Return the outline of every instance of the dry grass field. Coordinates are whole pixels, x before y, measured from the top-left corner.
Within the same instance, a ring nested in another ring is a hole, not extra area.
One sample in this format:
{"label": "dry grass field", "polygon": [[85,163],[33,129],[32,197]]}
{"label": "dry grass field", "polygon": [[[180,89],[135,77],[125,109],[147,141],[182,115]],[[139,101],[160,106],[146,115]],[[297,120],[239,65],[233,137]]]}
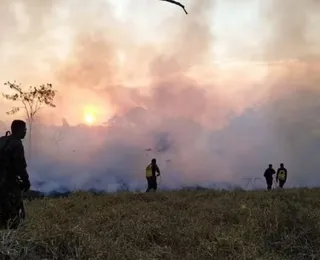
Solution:
{"label": "dry grass field", "polygon": [[148,193],[124,193],[95,195],[83,192],[73,193],[70,197],[53,199],[38,199],[31,201],[26,201],[27,219],[24,225],[17,231],[2,231],[0,241],[1,259],[26,259],[30,260],[51,259],[75,259],[150,260],[171,259],[180,260],[213,259],[281,260],[320,259],[320,189],[291,189],[289,190],[267,192],[263,191],[183,191]]}

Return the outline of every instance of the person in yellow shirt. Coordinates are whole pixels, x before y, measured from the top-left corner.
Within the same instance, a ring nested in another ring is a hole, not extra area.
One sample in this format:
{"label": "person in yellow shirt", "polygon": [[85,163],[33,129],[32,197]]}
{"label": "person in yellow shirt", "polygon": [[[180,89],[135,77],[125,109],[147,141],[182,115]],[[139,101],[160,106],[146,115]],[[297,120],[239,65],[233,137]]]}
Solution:
{"label": "person in yellow shirt", "polygon": [[[156,191],[157,189],[157,176],[161,176],[160,175],[160,170],[156,162],[156,160],[154,157],[151,161],[151,163],[147,166],[145,170],[146,170],[146,177],[148,185],[146,192],[150,192],[150,190],[152,190]],[[156,174],[157,172],[157,175]]]}

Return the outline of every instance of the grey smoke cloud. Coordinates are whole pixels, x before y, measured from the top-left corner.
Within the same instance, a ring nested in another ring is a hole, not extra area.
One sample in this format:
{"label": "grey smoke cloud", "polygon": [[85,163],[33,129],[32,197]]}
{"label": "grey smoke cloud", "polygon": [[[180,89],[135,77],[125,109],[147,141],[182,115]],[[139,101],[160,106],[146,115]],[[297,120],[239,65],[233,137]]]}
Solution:
{"label": "grey smoke cloud", "polygon": [[[300,2],[293,6],[289,1],[260,1],[261,19],[259,23],[263,29],[259,36],[262,43],[259,49],[250,50],[234,43],[231,54],[246,60],[254,56],[259,62],[237,66],[218,66],[211,64],[214,60],[214,48],[219,41],[212,27],[212,18],[220,1],[184,1],[190,13],[187,17],[178,10],[158,24],[151,20],[149,26],[154,25],[154,34],[159,34],[157,40],[145,39],[140,31],[134,29],[134,25],[142,14],[131,12],[127,19],[118,19],[111,4],[101,0],[82,6],[76,1],[40,1],[33,0],[22,8],[28,22],[25,29],[14,14],[14,7],[19,1],[2,1],[0,12],[4,18],[0,24],[6,33],[1,35],[0,62],[4,69],[0,76],[3,81],[14,79],[29,83],[51,81],[58,89],[57,106],[56,110],[45,110],[39,115],[34,134],[36,138],[32,159],[28,164],[33,186],[44,191],[70,189],[88,189],[93,188],[114,191],[126,185],[132,190],[143,189],[145,185],[144,169],[152,158],[156,157],[163,173],[161,188],[177,188],[188,185],[208,185],[228,183],[242,186],[244,176],[262,177],[264,169],[271,162],[277,167],[282,161],[288,167],[290,176],[289,185],[305,185],[318,184],[320,180],[315,173],[319,166],[315,154],[319,139],[317,115],[319,111],[319,65],[316,61],[318,54],[313,46],[319,39],[307,13],[314,13],[319,4],[310,1]],[[87,103],[97,105],[101,113],[98,126],[76,125],[83,113],[82,109]],[[141,0],[134,4],[130,2],[122,8],[127,9],[145,6],[167,8],[160,4]],[[58,37],[57,27],[61,26],[67,35]],[[120,62],[118,54],[122,51],[126,62]],[[249,43],[251,39],[239,38],[239,42]],[[143,14],[149,17],[158,10]],[[9,51],[8,42],[14,51]]]}

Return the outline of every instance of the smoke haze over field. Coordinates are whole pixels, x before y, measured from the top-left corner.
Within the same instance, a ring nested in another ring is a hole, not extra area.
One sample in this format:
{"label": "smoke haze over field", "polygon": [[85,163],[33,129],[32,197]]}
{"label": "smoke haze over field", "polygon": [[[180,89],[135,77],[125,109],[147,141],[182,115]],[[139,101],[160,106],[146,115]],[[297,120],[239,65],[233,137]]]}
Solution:
{"label": "smoke haze over field", "polygon": [[[188,17],[176,6],[155,0],[124,0],[118,1],[96,0],[81,6],[76,0],[59,1],[38,0],[1,0],[0,5],[0,30],[0,78],[2,82],[17,80],[25,85],[51,82],[58,91],[55,109],[44,109],[39,113],[34,130],[34,148],[29,166],[33,187],[46,191],[61,189],[105,189],[113,191],[126,184],[131,190],[145,187],[144,169],[152,157],[156,157],[163,172],[161,187],[176,188],[187,185],[204,185],[228,183],[242,186],[244,176],[261,177],[269,162],[277,168],[282,161],[289,170],[289,185],[319,185],[317,149],[320,143],[320,121],[317,116],[320,112],[320,51],[316,48],[320,42],[317,13],[320,7],[319,1],[304,0],[294,4],[288,0],[228,0],[189,0],[183,1],[189,12]],[[84,118],[88,111],[97,118],[93,126],[85,125]],[[3,113],[4,124],[0,124],[0,131],[6,130],[12,118]],[[3,112],[13,105],[3,100],[0,106]],[[2,85],[0,91],[7,91]]]}

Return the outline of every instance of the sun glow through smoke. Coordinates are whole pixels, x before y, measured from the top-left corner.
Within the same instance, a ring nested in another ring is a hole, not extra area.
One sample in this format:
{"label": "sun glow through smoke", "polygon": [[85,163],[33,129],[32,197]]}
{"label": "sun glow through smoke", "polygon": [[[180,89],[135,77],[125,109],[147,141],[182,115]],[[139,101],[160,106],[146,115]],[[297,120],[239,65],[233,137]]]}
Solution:
{"label": "sun glow through smoke", "polygon": [[84,121],[87,125],[91,125],[95,123],[96,121],[96,116],[97,112],[95,108],[91,107],[86,107],[84,111]]}
{"label": "sun glow through smoke", "polygon": [[93,115],[92,114],[89,114],[85,115],[85,122],[90,125],[94,123],[95,119]]}

